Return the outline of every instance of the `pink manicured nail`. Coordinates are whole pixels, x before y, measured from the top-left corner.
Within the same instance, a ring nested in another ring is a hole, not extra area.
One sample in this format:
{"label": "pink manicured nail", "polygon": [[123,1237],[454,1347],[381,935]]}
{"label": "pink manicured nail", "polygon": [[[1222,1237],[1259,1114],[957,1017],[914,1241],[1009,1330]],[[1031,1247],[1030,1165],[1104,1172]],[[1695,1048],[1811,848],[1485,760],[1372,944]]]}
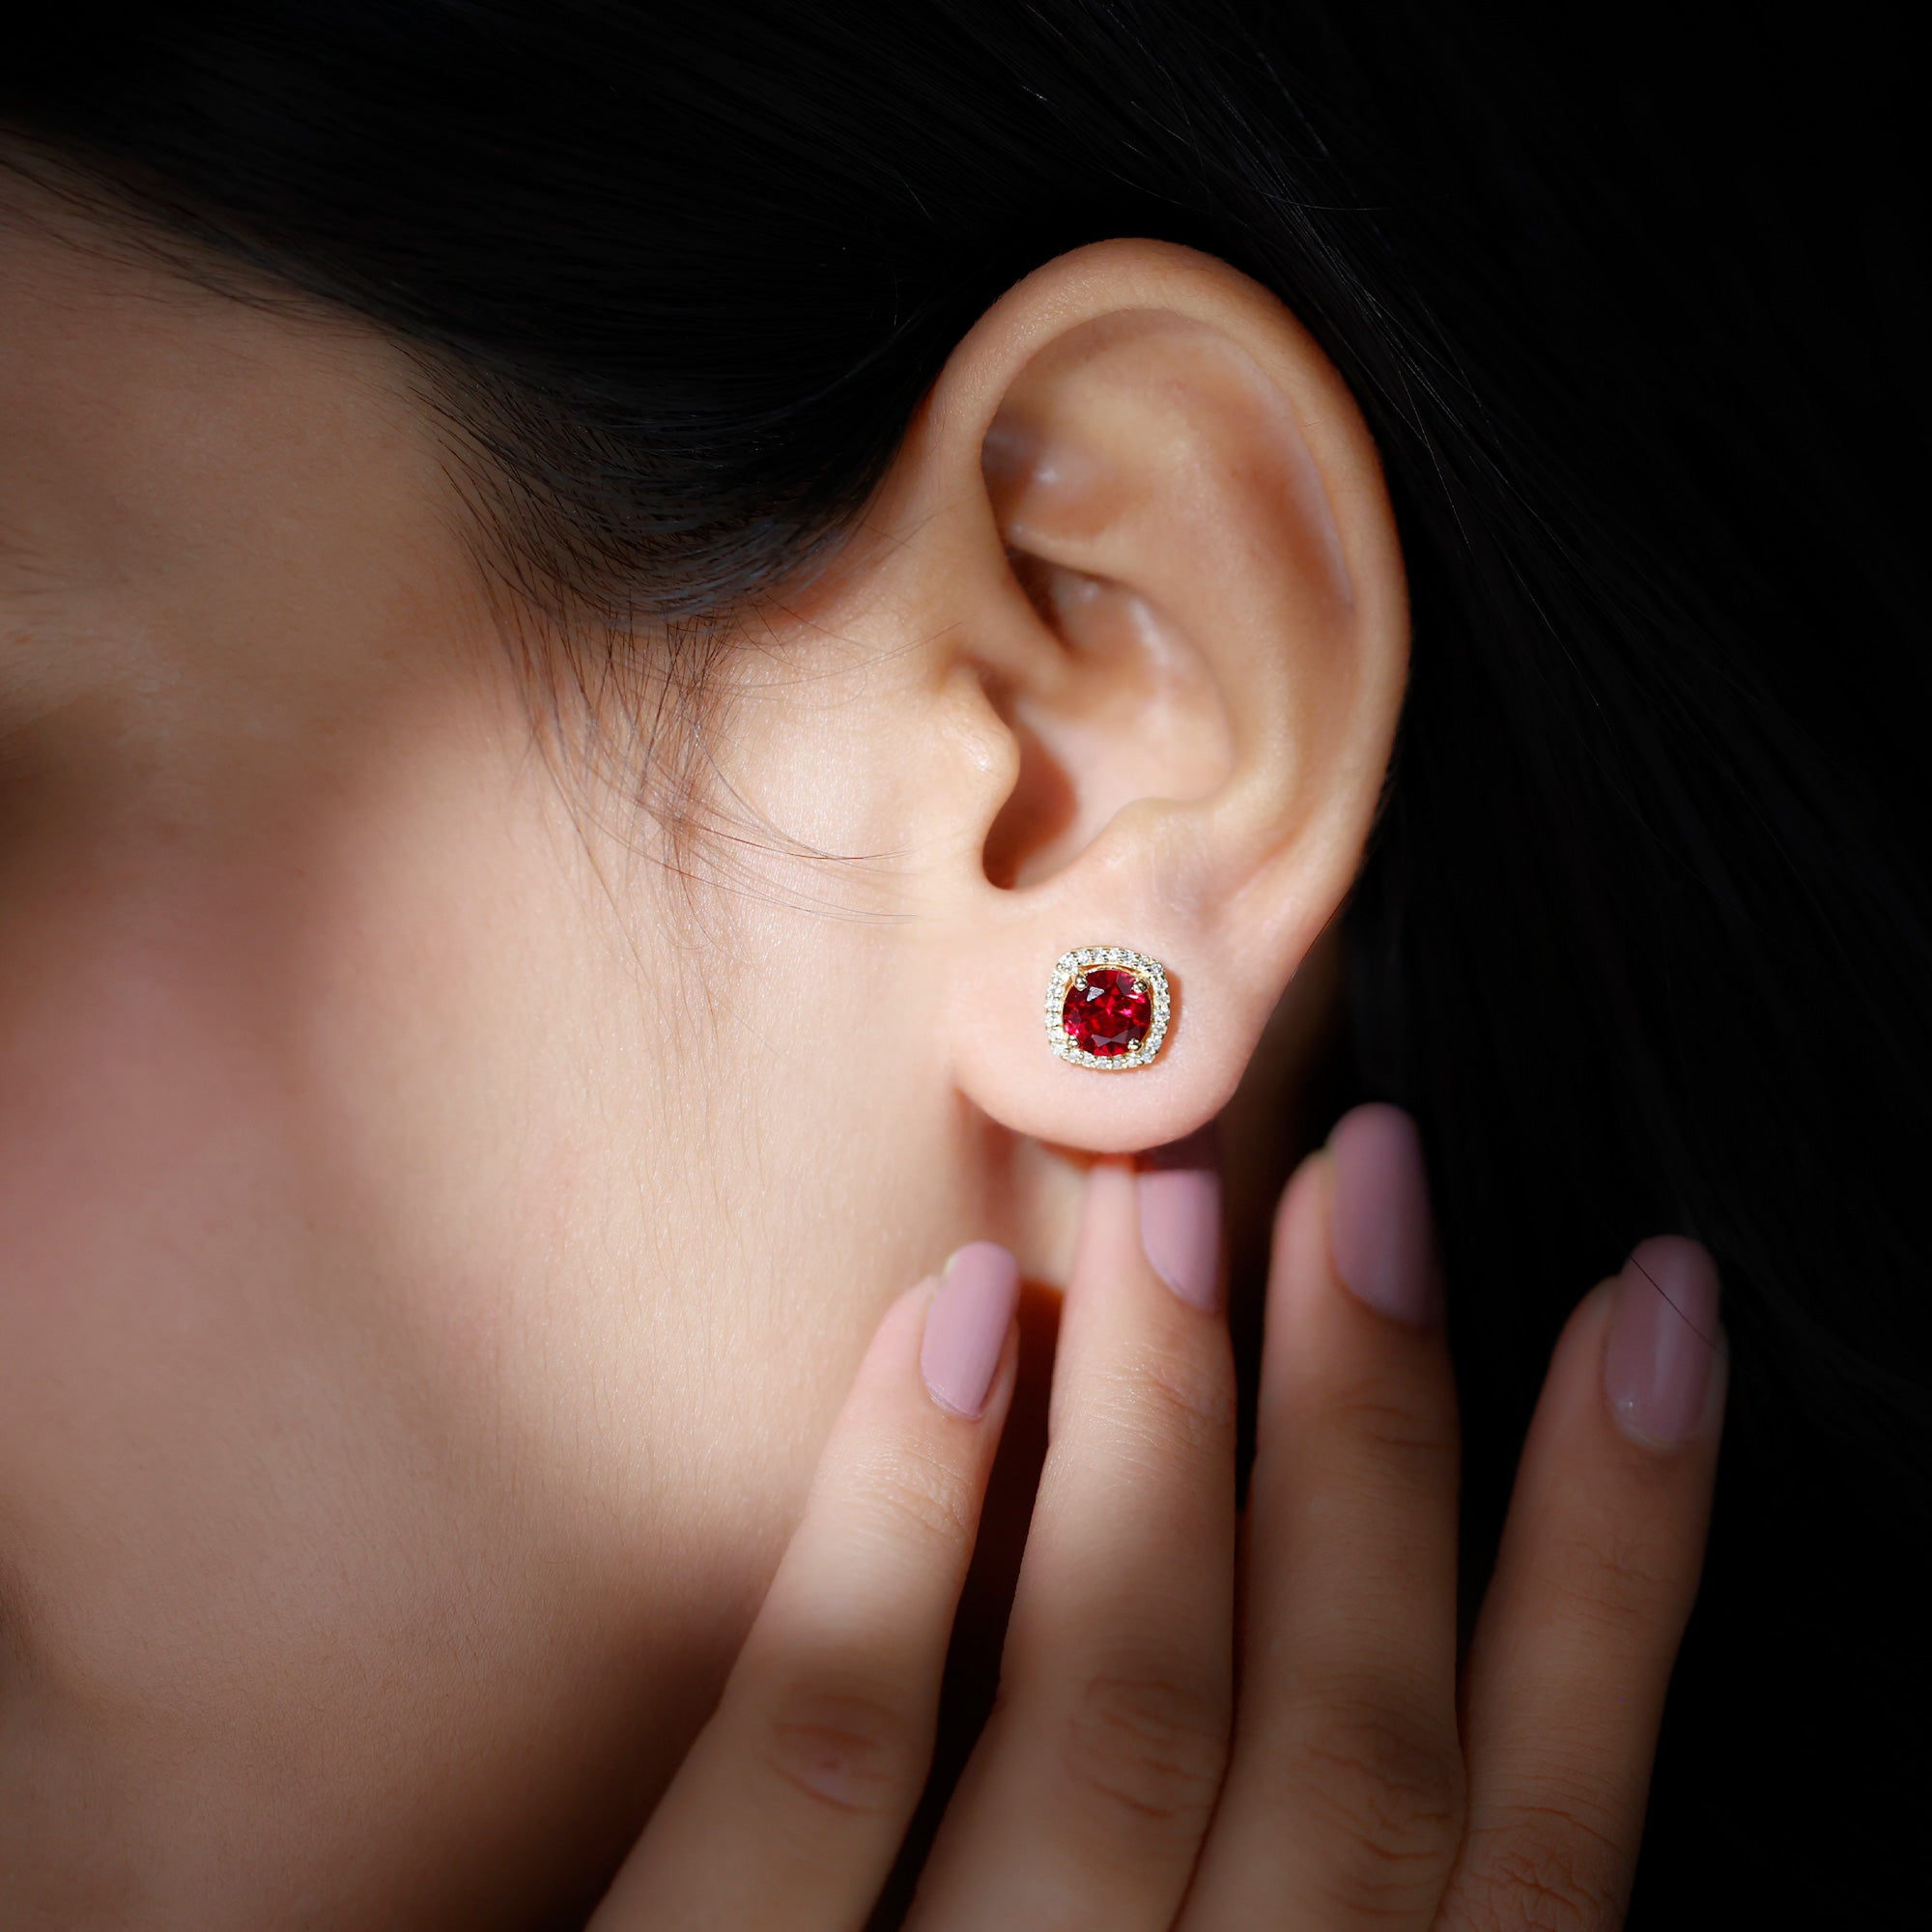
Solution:
{"label": "pink manicured nail", "polygon": [[967,1419],[977,1418],[984,1406],[1018,1299],[1020,1275],[1012,1254],[995,1243],[980,1241],[962,1246],[949,1261],[926,1317],[921,1353],[921,1371],[929,1392],[941,1407]]}
{"label": "pink manicured nail", "polygon": [[1211,1122],[1182,1140],[1139,1155],[1136,1181],[1142,1245],[1150,1265],[1180,1299],[1210,1313],[1218,1309],[1221,1203],[1218,1136]]}
{"label": "pink manicured nail", "polygon": [[1369,1103],[1350,1110],[1330,1133],[1328,1147],[1334,1163],[1330,1252],[1337,1274],[1359,1298],[1393,1319],[1419,1324],[1436,1320],[1441,1306],[1427,1181],[1418,1130],[1407,1112],[1387,1103]]}
{"label": "pink manicured nail", "polygon": [[1718,1319],[1719,1285],[1715,1262],[1701,1243],[1680,1236],[1660,1235],[1640,1242],[1628,1259],[1619,1278],[1604,1355],[1605,1396],[1621,1428],[1635,1440],[1674,1447],[1691,1434],[1702,1414],[1712,1361],[1720,1345]]}

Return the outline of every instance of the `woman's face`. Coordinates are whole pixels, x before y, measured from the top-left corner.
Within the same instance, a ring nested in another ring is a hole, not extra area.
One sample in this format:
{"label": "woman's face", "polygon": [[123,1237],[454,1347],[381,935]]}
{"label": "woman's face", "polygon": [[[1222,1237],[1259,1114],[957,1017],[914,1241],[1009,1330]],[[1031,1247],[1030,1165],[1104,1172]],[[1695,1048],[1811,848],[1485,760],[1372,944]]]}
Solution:
{"label": "woman's face", "polygon": [[[899,465],[839,570],[743,636],[711,677],[702,721],[668,706],[652,666],[587,728],[490,594],[410,363],[373,330],[207,293],[23,188],[0,210],[0,1852],[14,1899],[70,1922],[370,1922],[520,1923],[616,1855],[705,1716],[784,1544],[823,1437],[882,1308],[966,1239],[1004,1240],[1035,1280],[1064,1280],[1085,1145],[1117,1151],[1179,1137],[1223,1107],[1351,879],[1380,786],[1406,663],[1398,562],[1371,446],[1321,355],[1268,298],[1187,251],[1109,243],[1028,281],[963,345]],[[1065,945],[1134,942],[1180,966],[1175,1041],[1152,1069],[1097,1084],[1040,1046],[1038,987]],[[686,838],[649,809],[696,772]],[[1007,568],[1015,546],[1045,559],[1028,598]]]}
{"label": "woman's face", "polygon": [[0,1862],[16,1874],[97,1873],[99,1911],[220,1898],[255,1923],[291,1868],[396,1896],[402,1867],[433,1872],[458,1841],[595,1837],[656,1773],[639,1750],[697,1721],[776,1557],[824,1428],[884,1302],[969,1236],[1026,1237],[888,988],[920,879],[920,800],[873,782],[866,734],[895,728],[895,665],[841,645],[754,655],[712,741],[718,823],[673,868],[611,757],[593,774],[533,730],[529,686],[483,594],[403,359],[370,334],[271,316],[15,220],[0,236]]}

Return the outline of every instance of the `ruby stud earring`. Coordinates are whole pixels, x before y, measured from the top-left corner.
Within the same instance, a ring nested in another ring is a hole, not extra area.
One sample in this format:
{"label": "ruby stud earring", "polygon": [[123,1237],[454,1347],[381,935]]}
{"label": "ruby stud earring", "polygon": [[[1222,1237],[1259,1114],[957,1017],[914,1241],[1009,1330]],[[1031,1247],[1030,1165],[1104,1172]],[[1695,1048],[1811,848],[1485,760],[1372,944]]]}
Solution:
{"label": "ruby stud earring", "polygon": [[1047,991],[1044,1017],[1049,1042],[1057,1056],[1073,1065],[1105,1071],[1129,1070],[1149,1065],[1159,1052],[1169,1025],[1170,994],[1166,970],[1160,962],[1124,948],[1104,946],[1071,950],[1057,960]]}

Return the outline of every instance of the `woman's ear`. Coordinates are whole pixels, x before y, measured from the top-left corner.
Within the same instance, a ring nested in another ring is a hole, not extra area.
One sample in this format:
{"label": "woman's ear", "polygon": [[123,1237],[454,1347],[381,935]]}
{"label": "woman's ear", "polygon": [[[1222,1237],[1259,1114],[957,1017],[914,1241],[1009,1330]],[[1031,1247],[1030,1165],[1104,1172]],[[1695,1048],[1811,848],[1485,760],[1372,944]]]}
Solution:
{"label": "woman's ear", "polygon": [[[1117,241],[1065,255],[1011,290],[958,347],[907,440],[870,524],[892,541],[867,553],[890,608],[932,644],[932,728],[903,747],[927,831],[914,950],[927,1024],[943,1032],[948,1074],[962,1094],[1007,1128],[1065,1146],[1115,1152],[1176,1140],[1216,1114],[1233,1092],[1278,998],[1355,877],[1392,753],[1407,668],[1406,610],[1398,543],[1373,442],[1334,367],[1281,303],[1221,262],[1171,244]],[[1166,966],[1172,1020],[1156,1057],[1134,1070],[1102,1072],[1055,1056],[1042,1017],[1055,964],[1071,949],[1126,947]]]}

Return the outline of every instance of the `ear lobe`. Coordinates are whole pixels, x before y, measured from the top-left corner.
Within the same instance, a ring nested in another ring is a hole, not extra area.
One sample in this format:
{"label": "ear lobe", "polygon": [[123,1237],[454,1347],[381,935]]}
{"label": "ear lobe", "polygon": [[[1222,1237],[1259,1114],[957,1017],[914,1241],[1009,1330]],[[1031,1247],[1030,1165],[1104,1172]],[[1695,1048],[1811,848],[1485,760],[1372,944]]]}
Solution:
{"label": "ear lobe", "polygon": [[[1132,242],[1065,257],[1009,296],[958,352],[960,387],[979,385],[979,439],[935,439],[924,460],[972,472],[930,480],[934,492],[982,492],[976,534],[947,547],[956,651],[973,666],[1019,776],[979,828],[960,827],[952,851],[980,857],[943,884],[942,944],[964,998],[952,1064],[959,1090],[1010,1129],[1065,1145],[1118,1151],[1178,1139],[1210,1118],[1231,1094],[1286,983],[1353,881],[1392,747],[1406,669],[1406,616],[1393,526],[1370,438],[1325,357],[1273,299],[1219,263],[1162,244]],[[1042,999],[1061,954],[1092,946],[1123,947],[1163,961],[1172,979],[1173,1023],[1156,1059],[1136,1070],[1105,1074],[1057,1059],[1042,1033]],[[962,433],[976,418],[958,398],[945,400]]]}

